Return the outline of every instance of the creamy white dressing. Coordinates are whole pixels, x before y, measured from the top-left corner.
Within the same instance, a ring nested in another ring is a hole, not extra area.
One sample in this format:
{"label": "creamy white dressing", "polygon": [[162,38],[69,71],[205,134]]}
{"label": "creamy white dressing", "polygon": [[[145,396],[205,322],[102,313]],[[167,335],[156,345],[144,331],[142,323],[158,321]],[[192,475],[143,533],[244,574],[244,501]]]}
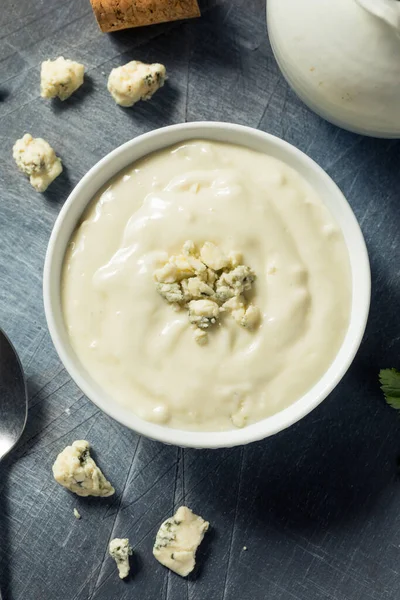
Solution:
{"label": "creamy white dressing", "polygon": [[[63,311],[71,342],[83,365],[114,401],[127,407],[143,418],[183,429],[216,431],[244,426],[276,413],[294,402],[317,382],[331,364],[342,342],[348,325],[351,302],[351,279],[348,255],[342,233],[319,197],[299,174],[278,160],[243,147],[207,141],[191,141],[183,145],[165,149],[137,162],[115,178],[94,198],[73,236],[65,258],[62,286]],[[254,332],[238,327],[231,318],[223,316],[203,347],[196,343],[185,311],[176,311],[156,292],[153,273],[178,251],[187,239],[200,246],[206,241],[215,242],[226,254],[236,250],[257,275],[251,299],[261,312],[260,324]]]}

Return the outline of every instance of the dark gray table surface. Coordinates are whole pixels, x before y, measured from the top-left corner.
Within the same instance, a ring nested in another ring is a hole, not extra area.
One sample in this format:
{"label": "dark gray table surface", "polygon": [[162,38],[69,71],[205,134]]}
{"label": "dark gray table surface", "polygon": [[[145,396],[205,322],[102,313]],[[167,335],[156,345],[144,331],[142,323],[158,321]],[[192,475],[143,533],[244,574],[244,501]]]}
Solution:
{"label": "dark gray table surface", "polygon": [[[0,586],[4,600],[106,600],[135,598],[141,600],[398,600],[400,596],[400,486],[396,462],[400,451],[400,419],[384,402],[376,380],[379,367],[400,366],[399,279],[400,144],[396,141],[374,140],[344,132],[311,113],[288,88],[274,61],[266,33],[264,1],[224,0],[203,2],[203,18],[183,24],[172,24],[108,35],[99,33],[88,0],[1,0],[0,19],[0,322],[19,350],[28,380],[30,403],[28,426],[16,450],[0,465]],[[370,253],[373,283],[372,307],[366,335],[354,364],[334,393],[303,421],[273,438],[241,448],[215,451],[183,450],[144,439],[109,419],[85,398],[62,367],[49,338],[42,305],[42,273],[45,250],[54,221],[69,192],[89,168],[112,149],[140,133],[171,123],[203,119],[232,121],[256,127],[286,139],[315,159],[333,178],[347,196],[361,224]],[[184,501],[214,526],[199,551],[199,572],[185,580],[166,570],[151,557],[154,535],[161,521]],[[117,489],[110,499],[79,499],[54,483],[50,468],[58,452],[75,439],[90,439],[100,464]],[[152,101],[128,110],[117,107],[105,88],[109,69],[133,59],[165,62],[171,79]],[[48,140],[62,157],[66,169],[45,194],[37,194],[17,171],[11,155],[13,142],[27,131]],[[39,90],[40,61],[60,55],[84,62],[88,73],[84,86],[64,104],[41,100]],[[107,550],[108,541],[115,536],[129,536],[134,547],[133,576],[127,583],[119,580]],[[79,522],[72,514],[74,506],[83,514]]]}

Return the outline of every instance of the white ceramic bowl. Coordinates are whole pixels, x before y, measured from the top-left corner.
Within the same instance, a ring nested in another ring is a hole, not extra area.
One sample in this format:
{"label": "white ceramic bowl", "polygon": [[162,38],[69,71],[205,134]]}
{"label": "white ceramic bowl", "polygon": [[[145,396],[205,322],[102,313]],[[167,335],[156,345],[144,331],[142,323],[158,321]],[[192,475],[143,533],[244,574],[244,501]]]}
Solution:
{"label": "white ceramic bowl", "polygon": [[[254,129],[238,125],[214,122],[199,122],[169,126],[140,136],[122,145],[100,161],[85,175],[72,192],[63,207],[57,219],[49,242],[44,269],[44,303],[47,322],[53,342],[61,360],[71,376],[87,397],[106,413],[124,425],[150,438],[175,445],[199,448],[230,447],[256,441],[276,433],[296,422],[321,403],[340,381],[350,365],[358,349],[365,329],[370,304],[370,272],[367,251],[361,231],[351,208],[338,188],[325,172],[312,160],[293,146],[273,136]],[[85,208],[99,190],[110,178],[135,161],[153,151],[194,138],[200,138],[243,145],[276,157],[298,171],[313,187],[322,199],[342,229],[350,258],[352,277],[352,302],[350,324],[342,345],[334,361],[316,385],[289,407],[274,415],[244,428],[220,432],[198,432],[179,430],[145,421],[116,403],[102,389],[85,370],[71,347],[62,314],[60,290],[60,279],[64,255],[71,236]]]}

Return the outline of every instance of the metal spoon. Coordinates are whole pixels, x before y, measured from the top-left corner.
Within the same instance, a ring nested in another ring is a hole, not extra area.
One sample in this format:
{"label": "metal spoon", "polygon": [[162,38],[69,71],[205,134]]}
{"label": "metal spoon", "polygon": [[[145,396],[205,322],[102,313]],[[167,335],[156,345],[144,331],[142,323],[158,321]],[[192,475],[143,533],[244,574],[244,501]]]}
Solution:
{"label": "metal spoon", "polygon": [[26,423],[28,408],[28,397],[26,383],[21,363],[13,346],[4,332],[0,328],[0,460],[16,445],[22,434]]}

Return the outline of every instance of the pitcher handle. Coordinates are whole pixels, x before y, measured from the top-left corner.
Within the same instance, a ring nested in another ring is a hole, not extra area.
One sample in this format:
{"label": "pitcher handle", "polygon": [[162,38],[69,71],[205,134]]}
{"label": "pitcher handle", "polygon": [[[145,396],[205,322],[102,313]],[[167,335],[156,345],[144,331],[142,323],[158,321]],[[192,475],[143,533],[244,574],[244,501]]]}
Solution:
{"label": "pitcher handle", "polygon": [[400,0],[355,0],[359,5],[371,14],[384,21],[392,27],[400,34]]}

